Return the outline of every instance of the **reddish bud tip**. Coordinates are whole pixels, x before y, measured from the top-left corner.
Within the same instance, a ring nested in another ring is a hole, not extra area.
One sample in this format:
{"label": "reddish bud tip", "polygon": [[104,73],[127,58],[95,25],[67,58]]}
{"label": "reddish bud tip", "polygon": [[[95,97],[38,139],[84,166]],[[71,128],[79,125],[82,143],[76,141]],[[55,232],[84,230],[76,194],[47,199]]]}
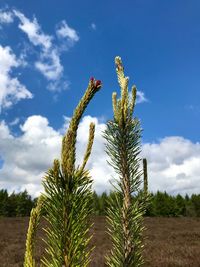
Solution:
{"label": "reddish bud tip", "polygon": [[95,86],[98,87],[102,85],[100,84],[102,84],[100,80],[97,80]]}
{"label": "reddish bud tip", "polygon": [[94,81],[94,77],[91,77],[90,80],[92,83]]}

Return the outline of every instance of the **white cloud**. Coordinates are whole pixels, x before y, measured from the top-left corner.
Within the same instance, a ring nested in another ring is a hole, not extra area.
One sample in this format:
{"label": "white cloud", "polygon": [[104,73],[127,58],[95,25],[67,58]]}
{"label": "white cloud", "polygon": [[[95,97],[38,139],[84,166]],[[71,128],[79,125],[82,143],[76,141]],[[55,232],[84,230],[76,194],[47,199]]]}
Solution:
{"label": "white cloud", "polygon": [[78,151],[77,156],[77,164],[80,164],[82,161],[84,152],[87,145],[89,130],[89,126],[91,122],[95,122],[95,137],[93,146],[92,151],[92,153],[87,165],[94,180],[94,189],[99,193],[100,193],[106,190],[108,191],[111,187],[109,180],[114,176],[114,173],[112,169],[107,163],[108,158],[105,152],[105,147],[104,145],[105,141],[103,137],[102,138],[102,133],[105,129],[105,124],[100,122],[98,119],[90,116],[85,116],[80,124],[79,131],[78,129],[77,145],[78,149],[76,150]]}
{"label": "white cloud", "polygon": [[138,103],[148,102],[148,100],[145,96],[144,92],[137,90],[137,91],[136,103],[140,104]]}
{"label": "white cloud", "polygon": [[35,66],[47,79],[51,81],[55,81],[60,79],[63,73],[63,67],[60,62],[60,56],[56,47],[52,44],[53,37],[49,35],[43,33],[39,24],[38,23],[36,18],[33,19],[33,21],[29,20],[25,15],[18,11],[14,10],[15,15],[17,16],[20,21],[19,27],[23,32],[27,34],[28,37],[30,42],[35,46],[39,46],[41,47],[41,51],[40,55],[39,60],[35,62]]}
{"label": "white cloud", "polygon": [[3,23],[6,24],[12,23],[14,19],[13,13],[9,11],[5,11],[1,9],[0,12],[0,23],[3,24]]}
{"label": "white cloud", "polygon": [[[146,97],[144,92],[139,90],[137,90],[136,97],[136,104],[145,103],[143,102],[148,102],[149,101]],[[132,98],[132,93],[133,92],[129,91],[129,96],[131,100]]]}
{"label": "white cloud", "polygon": [[56,49],[52,49],[49,55],[46,51],[41,57],[41,60],[36,62],[35,65],[36,67],[48,80],[53,81],[59,80],[61,78],[63,71],[63,67],[60,62],[60,58],[59,57],[58,52]]}
{"label": "white cloud", "polygon": [[[0,188],[9,188],[9,191],[15,190],[18,191],[27,188],[32,195],[37,195],[42,190],[41,183],[42,178],[45,172],[51,165],[54,158],[60,158],[60,153],[62,136],[59,130],[57,131],[50,127],[47,119],[41,116],[30,116],[21,127],[22,133],[20,137],[15,137],[11,134],[8,125],[1,121],[0,128],[0,151],[1,151],[0,155],[4,162],[3,166],[0,170]],[[95,188],[99,193],[106,189],[112,171],[106,163],[106,156],[104,152],[103,140],[101,133],[105,126],[104,124],[99,123],[98,119],[87,116],[82,119],[78,133],[77,156],[77,164],[81,164],[83,159],[82,154],[85,150],[87,143],[89,129],[89,125],[92,120],[96,125],[96,136],[93,148],[93,152],[87,167],[90,169],[95,182]],[[65,125],[62,129],[62,133],[66,131],[69,123],[69,119],[66,119]]]}
{"label": "white cloud", "polygon": [[5,122],[6,121],[1,121],[0,126],[1,139],[11,139],[12,137],[10,134],[9,128],[8,127]]}
{"label": "white cloud", "polygon": [[41,188],[41,178],[43,177],[44,173],[51,165],[54,158],[59,156],[61,139],[61,135],[48,125],[48,121],[46,118],[39,116],[30,116],[21,127],[22,135],[18,137],[14,137],[10,132],[8,127],[5,122],[1,122],[0,127],[0,146],[1,156],[4,162],[2,169],[0,169],[0,188],[8,188],[10,191],[15,190],[22,190],[23,188],[32,189],[36,195]]}
{"label": "white cloud", "polygon": [[28,37],[30,42],[34,44],[36,46],[40,46],[47,50],[51,48],[52,44],[52,37],[43,33],[39,24],[38,23],[36,18],[33,19],[33,21],[31,21],[22,13],[16,10],[13,11],[15,15],[20,21],[20,23],[18,27],[25,33],[26,33]]}
{"label": "white cloud", "polygon": [[20,120],[17,116],[14,120],[9,123],[10,126],[14,126],[18,124]]}
{"label": "white cloud", "polygon": [[60,55],[62,51],[69,50],[67,49],[80,39],[75,30],[69,27],[67,23],[63,20],[57,28],[56,33],[58,37],[66,39],[65,44],[55,45],[54,43],[54,39],[52,35],[45,34],[42,30],[40,25],[35,17],[31,20],[22,13],[17,10],[13,10],[16,17],[20,20],[19,29],[23,31],[27,36],[30,42],[35,46],[39,46],[41,50],[39,54],[38,60],[36,60],[35,65],[36,69],[49,81],[49,85],[46,87],[51,91],[59,91],[64,90],[69,86],[69,82],[63,79],[63,73],[64,69],[61,63]]}
{"label": "white cloud", "polygon": [[73,45],[75,42],[79,41],[79,37],[78,34],[75,29],[71,28],[66,22],[64,19],[57,27],[56,33],[59,38],[66,38],[69,43],[69,44]]}
{"label": "white cloud", "polygon": [[183,138],[183,137],[176,136],[174,137],[168,137],[161,139],[159,143],[144,144],[143,149],[143,155],[147,158],[148,162],[149,172],[149,182],[151,191],[160,190],[165,190],[171,194],[180,193],[184,194],[189,193],[199,193],[200,189],[200,147],[200,143],[193,143],[189,140]]}
{"label": "white cloud", "polygon": [[[0,156],[3,161],[3,166],[0,170],[0,186],[11,190],[22,190],[26,188],[35,195],[42,190],[41,181],[45,171],[51,166],[54,158],[60,158],[60,153],[62,136],[66,131],[69,125],[70,118],[66,118],[63,127],[57,131],[50,126],[48,120],[41,116],[30,116],[21,127],[22,133],[20,137],[15,137],[11,134],[8,126],[3,121],[0,125]],[[147,158],[148,162],[149,185],[150,191],[165,190],[169,193],[174,194],[180,193],[185,194],[199,193],[200,189],[199,176],[200,178],[200,144],[192,142],[182,137],[167,137],[156,143],[147,143],[143,145],[142,156]],[[105,128],[105,124],[100,122],[97,118],[89,116],[85,116],[81,122],[78,132],[77,141],[77,159],[76,164],[81,165],[87,144],[89,127],[90,122],[94,122],[96,126],[94,146],[87,166],[94,180],[94,189],[99,193],[111,188],[109,181],[115,175],[112,169],[106,162],[107,158],[104,145],[105,141],[102,136],[102,132]]]}
{"label": "white cloud", "polygon": [[95,23],[91,23],[91,28],[92,30],[96,30],[97,28]]}
{"label": "white cloud", "polygon": [[22,84],[20,82],[17,77],[12,77],[12,72],[13,68],[16,68],[24,65],[22,61],[17,59],[15,55],[12,51],[10,47],[6,46],[7,47],[4,47],[0,45],[0,96],[0,112],[3,108],[7,108],[12,106],[13,104],[18,102],[19,100],[28,98],[32,98],[33,96],[29,90]]}
{"label": "white cloud", "polygon": [[[62,78],[61,80],[58,80],[50,82],[47,87],[48,89],[49,90],[53,92],[60,92],[69,88],[70,82],[68,80],[64,80],[64,82]],[[55,93],[54,98],[55,102],[57,100],[57,96]]]}
{"label": "white cloud", "polygon": [[[28,18],[21,12],[18,10],[14,9],[12,10],[0,10],[0,23],[10,23],[14,21],[14,18],[17,18],[19,22],[18,27],[20,30],[26,34],[31,44],[36,47],[39,47],[39,53],[37,49],[34,51],[38,57],[34,64],[35,68],[47,79],[49,83],[46,87],[51,91],[59,91],[64,90],[69,87],[70,82],[63,77],[64,68],[61,62],[61,53],[67,50],[79,41],[79,36],[75,29],[70,27],[65,20],[61,21],[56,27],[56,34],[59,38],[59,42],[51,35],[44,33],[36,17],[34,16],[32,20]],[[20,58],[23,63],[24,68],[27,64],[24,59],[28,55],[22,52]]]}

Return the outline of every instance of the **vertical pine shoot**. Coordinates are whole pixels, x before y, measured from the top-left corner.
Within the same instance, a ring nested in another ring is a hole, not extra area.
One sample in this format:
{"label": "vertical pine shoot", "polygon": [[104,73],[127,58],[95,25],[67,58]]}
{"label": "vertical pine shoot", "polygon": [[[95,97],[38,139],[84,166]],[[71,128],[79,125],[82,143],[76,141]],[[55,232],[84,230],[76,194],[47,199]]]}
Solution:
{"label": "vertical pine shoot", "polygon": [[[85,167],[90,155],[93,143],[95,130],[95,126],[92,122],[90,125],[88,143],[81,166],[75,167],[76,153],[76,141],[78,126],[81,118],[87,106],[95,94],[101,87],[101,81],[91,78],[87,89],[85,93],[74,112],[67,133],[63,136],[62,145],[61,160],[54,160],[53,166],[46,174],[43,181],[44,191],[42,204],[44,209],[44,216],[48,223],[48,227],[43,230],[47,233],[44,241],[46,244],[46,254],[42,259],[43,266],[52,267],[85,267],[89,265],[91,250],[87,249],[91,237],[88,233],[90,227],[89,218],[91,211],[92,189],[91,191],[92,180],[89,174]],[[40,201],[36,208],[32,210],[27,237],[24,267],[36,267],[33,255],[35,242],[35,235],[40,216],[41,206]]]}
{"label": "vertical pine shoot", "polygon": [[106,262],[108,267],[134,267],[143,265],[142,252],[143,245],[142,244],[143,218],[145,207],[144,198],[139,195],[141,181],[140,160],[139,155],[141,150],[140,146],[141,131],[139,119],[132,117],[134,111],[136,96],[136,86],[131,87],[133,92],[129,93],[128,88],[128,83],[129,79],[124,74],[124,70],[120,56],[115,58],[115,59],[118,82],[121,89],[121,97],[117,100],[117,93],[114,92],[112,97],[114,116],[113,120],[107,122],[107,126],[104,135],[107,142],[106,145],[106,151],[110,158],[110,164],[114,169],[118,177],[113,184],[117,194],[113,194],[109,202],[109,206],[107,214],[107,218],[109,227],[108,229],[112,242],[112,249],[110,253],[106,258]]}
{"label": "vertical pine shoot", "polygon": [[143,193],[142,191],[143,199],[144,203],[145,201],[146,207],[146,211],[148,211],[148,208],[150,204],[152,197],[148,190],[148,174],[147,163],[147,159],[145,158],[143,158],[143,175],[144,179],[143,186]]}
{"label": "vertical pine shoot", "polygon": [[147,196],[148,192],[148,181],[147,166],[147,159],[145,158],[143,158],[143,168],[144,182],[144,195]]}
{"label": "vertical pine shoot", "polygon": [[26,248],[24,262],[24,267],[35,267],[36,265],[34,257],[35,243],[35,239],[38,226],[40,221],[42,209],[43,198],[41,197],[39,197],[37,202],[37,206],[31,210],[30,218],[29,222],[28,233],[27,231]]}

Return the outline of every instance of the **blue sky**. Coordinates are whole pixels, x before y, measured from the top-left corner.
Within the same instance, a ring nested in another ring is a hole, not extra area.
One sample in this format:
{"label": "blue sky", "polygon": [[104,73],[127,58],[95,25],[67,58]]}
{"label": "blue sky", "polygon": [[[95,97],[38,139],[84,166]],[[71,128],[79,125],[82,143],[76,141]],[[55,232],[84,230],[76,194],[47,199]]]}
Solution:
{"label": "blue sky", "polygon": [[[71,116],[74,108],[86,89],[89,78],[93,76],[103,82],[103,87],[92,101],[85,114],[89,119],[94,118],[101,129],[107,120],[112,117],[111,95],[113,91],[119,91],[115,72],[114,59],[117,55],[121,56],[125,67],[125,72],[130,78],[130,86],[135,83],[139,92],[135,115],[141,119],[143,130],[143,154],[149,158],[149,166],[152,179],[151,190],[166,190],[173,194],[179,192],[196,192],[200,189],[195,187],[200,170],[197,166],[200,159],[199,133],[200,129],[198,121],[200,113],[199,99],[200,95],[200,51],[200,1],[193,1],[111,1],[58,1],[19,1],[7,1],[4,5],[1,1],[0,12],[0,55],[4,59],[0,66],[2,74],[0,78],[0,108],[1,134],[5,139],[0,146],[0,176],[2,180],[1,186],[16,190],[29,186],[31,193],[35,193],[39,187],[39,177],[50,163],[51,159],[43,164],[33,164],[26,168],[16,162],[12,163],[13,157],[25,159],[25,154],[20,156],[19,143],[23,149],[30,143],[26,139],[44,126],[48,133],[43,138],[47,141],[49,134],[47,128],[52,130],[50,136],[61,138],[62,130],[66,125],[66,118]],[[24,174],[28,175],[34,165],[37,179],[38,188],[34,187],[34,177],[28,181],[21,178]],[[8,169],[17,169],[18,182],[16,186],[8,174]],[[100,177],[96,183],[96,190],[103,191],[108,176],[102,182]],[[99,171],[104,177],[106,172],[103,166]],[[36,151],[40,151],[39,140],[34,139],[38,146]],[[52,157],[59,151],[57,143]],[[13,147],[4,144],[9,144],[10,137],[13,141]],[[95,171],[92,159],[89,166]],[[168,177],[172,177],[166,183],[162,180]],[[84,145],[83,140],[79,139],[80,145]],[[101,139],[96,147],[102,146]]]}

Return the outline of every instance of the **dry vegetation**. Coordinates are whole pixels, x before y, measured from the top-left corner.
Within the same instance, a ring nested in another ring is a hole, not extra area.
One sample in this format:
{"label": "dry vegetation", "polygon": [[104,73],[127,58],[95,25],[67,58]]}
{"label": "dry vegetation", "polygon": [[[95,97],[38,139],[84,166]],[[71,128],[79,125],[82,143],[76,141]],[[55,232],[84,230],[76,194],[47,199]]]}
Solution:
{"label": "dry vegetation", "polygon": [[[145,267],[200,267],[200,219],[190,218],[145,218],[145,225],[147,229],[145,233],[147,237],[144,255],[146,262]],[[25,246],[25,241],[29,218],[0,218],[0,267],[18,266],[22,266]],[[108,237],[105,231],[105,218],[100,216],[93,219],[95,223],[93,229],[94,237],[92,243],[96,245],[96,249],[93,253],[92,258],[91,267],[104,267],[104,257],[111,245]],[[37,248],[37,258],[39,261],[39,258],[43,252],[42,242],[40,241]],[[42,236],[42,230],[40,229],[38,235]]]}

